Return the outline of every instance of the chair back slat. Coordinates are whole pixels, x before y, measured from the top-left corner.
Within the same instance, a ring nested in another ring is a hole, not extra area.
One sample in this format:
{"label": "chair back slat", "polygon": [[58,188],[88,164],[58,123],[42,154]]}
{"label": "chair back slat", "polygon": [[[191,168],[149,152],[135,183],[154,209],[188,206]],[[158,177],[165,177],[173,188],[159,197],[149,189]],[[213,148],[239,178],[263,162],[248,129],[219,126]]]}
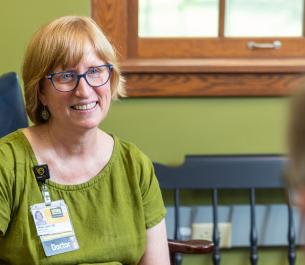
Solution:
{"label": "chair back slat", "polygon": [[[174,214],[175,218],[174,219],[174,238],[175,240],[179,240],[181,239],[180,232],[180,190],[178,189],[174,189],[174,206],[175,204],[174,210]],[[176,253],[172,259],[174,259],[174,264],[177,265],[181,265],[182,261],[182,256],[180,253]]]}
{"label": "chair back slat", "polygon": [[218,193],[217,189],[213,189],[212,196],[212,200],[213,218],[213,233],[212,237],[214,245],[213,258],[213,264],[215,265],[219,265],[220,263],[221,254],[220,251],[220,237],[218,225]]}
{"label": "chair back slat", "polygon": [[296,260],[296,256],[295,241],[296,238],[295,231],[293,216],[293,212],[291,204],[291,194],[292,193],[288,192],[288,202],[287,206],[288,210],[288,257],[289,265],[294,265]]}
{"label": "chair back slat", "polygon": [[258,249],[257,244],[258,238],[256,224],[256,212],[255,208],[256,198],[255,190],[256,189],[252,188],[250,190],[250,257],[251,265],[257,265],[258,259]]}
{"label": "chair back slat", "polygon": [[174,222],[174,239],[176,240],[181,240],[179,231],[180,227],[180,191],[179,189],[175,189],[174,192],[174,217],[175,215]]}

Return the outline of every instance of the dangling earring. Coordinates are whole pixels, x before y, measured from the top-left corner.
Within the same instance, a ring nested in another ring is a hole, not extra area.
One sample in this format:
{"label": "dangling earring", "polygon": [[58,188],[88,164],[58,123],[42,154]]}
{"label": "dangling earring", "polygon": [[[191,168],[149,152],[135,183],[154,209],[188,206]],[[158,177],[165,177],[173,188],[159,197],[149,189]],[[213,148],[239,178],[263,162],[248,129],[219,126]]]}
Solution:
{"label": "dangling earring", "polygon": [[41,113],[41,118],[45,121],[47,121],[49,119],[50,115],[49,111],[47,110],[45,106],[43,106],[43,109]]}

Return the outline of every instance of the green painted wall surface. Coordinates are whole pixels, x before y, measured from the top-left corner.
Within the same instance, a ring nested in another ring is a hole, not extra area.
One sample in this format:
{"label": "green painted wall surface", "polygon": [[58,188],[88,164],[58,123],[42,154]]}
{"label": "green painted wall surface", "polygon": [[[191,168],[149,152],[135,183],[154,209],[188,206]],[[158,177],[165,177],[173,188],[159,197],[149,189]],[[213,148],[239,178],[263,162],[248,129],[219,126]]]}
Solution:
{"label": "green painted wall surface", "polygon": [[151,159],[173,164],[182,163],[185,154],[208,154],[249,153],[282,153],[285,148],[284,139],[285,117],[287,100],[282,98],[194,98],[188,99],[127,99],[114,103],[108,117],[103,124],[106,130],[113,131],[126,138],[135,142],[150,155]]}
{"label": "green painted wall surface", "polygon": [[[134,142],[154,160],[171,164],[177,164],[182,163],[185,154],[215,154],[246,153],[285,153],[285,145],[284,141],[287,99],[282,98],[184,98],[182,99],[125,99],[114,103],[107,118],[101,126],[107,131],[114,133],[126,139]],[[20,72],[25,47],[34,31],[43,24],[56,17],[72,14],[81,15],[90,15],[90,0],[54,0],[50,1],[40,0],[12,0],[0,2],[0,74],[10,71]],[[262,265],[286,265],[286,252],[280,249],[264,250],[260,257]],[[249,264],[248,254],[244,251],[238,250],[224,252],[223,263],[227,265],[239,265]],[[204,257],[187,257],[187,264],[209,264]],[[298,257],[298,264],[301,264],[302,258]]]}

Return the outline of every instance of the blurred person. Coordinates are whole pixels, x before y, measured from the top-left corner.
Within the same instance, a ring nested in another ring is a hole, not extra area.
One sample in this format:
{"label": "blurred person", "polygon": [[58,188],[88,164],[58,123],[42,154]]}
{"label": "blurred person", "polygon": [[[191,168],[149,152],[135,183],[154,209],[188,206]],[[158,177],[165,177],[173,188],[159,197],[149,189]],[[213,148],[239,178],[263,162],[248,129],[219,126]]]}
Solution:
{"label": "blurred person", "polygon": [[297,90],[292,97],[290,104],[289,116],[288,135],[288,142],[290,162],[290,169],[287,175],[288,184],[291,191],[292,203],[298,206],[302,214],[304,221],[305,215],[305,87]]}

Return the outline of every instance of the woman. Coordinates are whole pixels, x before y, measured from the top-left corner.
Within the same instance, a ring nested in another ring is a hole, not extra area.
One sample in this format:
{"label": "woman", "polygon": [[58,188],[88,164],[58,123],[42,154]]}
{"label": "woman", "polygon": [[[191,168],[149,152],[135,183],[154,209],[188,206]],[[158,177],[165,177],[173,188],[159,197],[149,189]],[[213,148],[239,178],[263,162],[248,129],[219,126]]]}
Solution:
{"label": "woman", "polygon": [[[111,103],[111,99],[123,94],[123,82],[112,47],[97,25],[89,17],[62,17],[41,28],[33,37],[27,49],[23,66],[23,77],[27,112],[35,126],[14,132],[0,140],[0,264],[119,264],[168,265],[169,261],[164,217],[165,211],[160,192],[151,161],[135,146],[99,129],[98,125],[106,118]],[[47,224],[35,223],[35,211],[43,212]]]}

